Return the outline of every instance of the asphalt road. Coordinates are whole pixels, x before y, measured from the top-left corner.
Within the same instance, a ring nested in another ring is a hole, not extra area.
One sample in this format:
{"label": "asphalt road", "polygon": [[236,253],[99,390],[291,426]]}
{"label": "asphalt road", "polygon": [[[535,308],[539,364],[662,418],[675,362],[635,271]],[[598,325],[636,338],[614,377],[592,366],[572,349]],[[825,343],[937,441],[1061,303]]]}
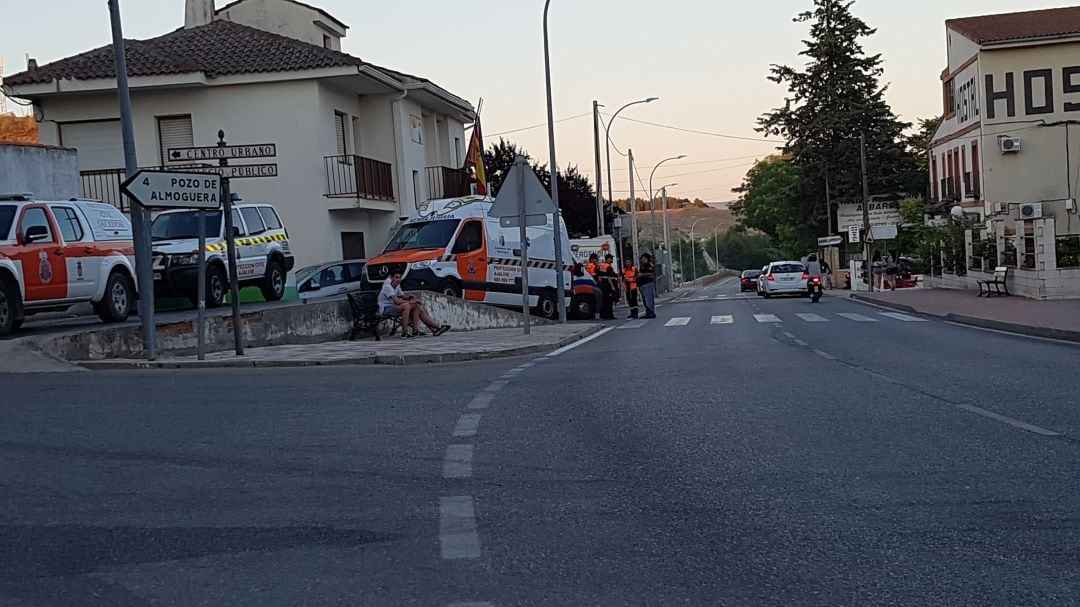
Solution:
{"label": "asphalt road", "polygon": [[446,366],[8,376],[0,415],[0,605],[778,605],[1080,605],[1080,482],[1080,419],[1073,373],[1080,359],[1078,346],[974,330],[828,298],[821,303],[742,297],[727,285],[698,291],[661,307],[657,321],[612,323],[612,330],[555,356]]}

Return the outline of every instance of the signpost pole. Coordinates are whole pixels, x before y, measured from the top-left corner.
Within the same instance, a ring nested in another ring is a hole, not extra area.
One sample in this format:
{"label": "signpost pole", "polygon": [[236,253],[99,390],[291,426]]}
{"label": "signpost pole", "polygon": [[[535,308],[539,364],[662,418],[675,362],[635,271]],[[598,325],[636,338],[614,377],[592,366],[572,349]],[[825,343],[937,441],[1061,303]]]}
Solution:
{"label": "signpost pole", "polygon": [[[157,358],[156,329],[154,319],[154,285],[152,264],[153,258],[148,212],[140,206],[131,204],[130,211],[134,239],[138,301],[138,311],[142,328],[144,349],[148,359],[153,360]],[[131,101],[128,83],[125,48],[119,4],[119,0],[108,0],[110,15],[121,122],[126,176],[131,177],[138,173],[138,166],[133,128]]]}
{"label": "signpost pole", "polygon": [[524,335],[531,335],[531,327],[528,272],[529,265],[528,244],[526,225],[525,171],[527,164],[520,155],[516,161],[520,168],[516,185],[518,195],[518,213],[522,272],[521,276],[524,326]]}
{"label": "signpost pole", "polygon": [[198,287],[197,294],[197,360],[205,360],[205,321],[206,271],[206,211],[201,209],[197,211],[198,221],[198,251],[197,274]]}
{"label": "signpost pole", "polygon": [[866,268],[869,292],[874,292],[874,283],[873,268],[871,260],[871,228],[869,216],[869,207],[870,201],[866,160],[865,139],[865,134],[860,135],[860,153],[862,177],[863,203],[864,255],[864,264]]}
{"label": "signpost pole", "polygon": [[[240,309],[238,281],[237,254],[234,233],[234,225],[232,215],[231,185],[229,177],[221,177],[223,209],[225,223],[228,269],[229,276],[235,352],[239,356],[244,356],[243,341],[243,330]],[[225,134],[223,130],[218,130],[219,139],[218,146],[223,148],[227,145],[224,138]],[[220,166],[228,166],[228,161],[225,157],[219,161]]]}

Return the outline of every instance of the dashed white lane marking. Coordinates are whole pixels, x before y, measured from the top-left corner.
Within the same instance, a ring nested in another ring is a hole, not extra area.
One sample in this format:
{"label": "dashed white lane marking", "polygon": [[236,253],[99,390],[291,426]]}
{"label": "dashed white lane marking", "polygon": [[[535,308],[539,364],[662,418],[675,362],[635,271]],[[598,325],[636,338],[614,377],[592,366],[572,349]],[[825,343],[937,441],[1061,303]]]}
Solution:
{"label": "dashed white lane marking", "polygon": [[857,322],[878,322],[877,319],[872,318],[855,313],[837,313],[837,315],[850,320]]}
{"label": "dashed white lane marking", "polygon": [[513,376],[521,373],[525,370],[521,368],[513,368],[509,370],[503,375],[506,375]]}
{"label": "dashed white lane marking", "polygon": [[809,313],[801,314],[796,314],[799,318],[807,322],[829,322],[827,319],[817,314]]}
{"label": "dashed white lane marking", "polygon": [[643,327],[647,324],[647,320],[633,320],[625,323],[617,328],[620,329],[634,329]]}
{"label": "dashed white lane marking", "polygon": [[759,323],[782,323],[781,319],[775,315],[771,314],[755,314],[754,316],[755,320]]}
{"label": "dashed white lane marking", "polygon": [[499,380],[492,382],[487,388],[486,386],[485,391],[495,393],[493,392],[497,392],[507,385],[510,382],[507,380]]}
{"label": "dashed white lane marking", "polygon": [[733,324],[734,320],[733,316],[729,315],[720,315],[716,316],[712,316],[711,320],[711,324],[716,325],[720,325]]}
{"label": "dashed white lane marking", "polygon": [[476,525],[474,504],[472,496],[440,497],[440,543],[441,555],[443,559],[457,559],[480,558],[480,542]]}
{"label": "dashed white lane marking", "polygon": [[692,318],[690,317],[676,317],[671,319],[664,325],[665,327],[678,326],[687,326]]}
{"label": "dashed white lane marking", "polygon": [[477,431],[482,414],[463,414],[459,419],[453,433],[454,437],[466,437],[475,435]]}
{"label": "dashed white lane marking", "polygon": [[819,350],[814,349],[813,352],[818,355],[826,359],[827,360],[837,360],[836,358],[829,354]]}
{"label": "dashed white lane marking", "polygon": [[793,342],[802,347],[808,347],[808,343],[802,340],[798,339],[794,339]]}
{"label": "dashed white lane marking", "polygon": [[793,340],[797,337],[793,334],[789,332],[785,332],[784,335],[788,338]]}
{"label": "dashed white lane marking", "polygon": [[466,478],[471,477],[472,473],[473,445],[448,445],[446,452],[443,470],[443,477],[448,479],[453,478]]}
{"label": "dashed white lane marking", "polygon": [[593,340],[598,338],[612,330],[612,328],[606,328],[592,335],[578,341],[562,348],[556,350],[547,355],[547,357],[555,357],[565,352],[581,346]]}
{"label": "dashed white lane marking", "polygon": [[958,407],[981,416],[996,420],[1033,433],[1049,437],[1060,436],[1060,433],[1042,428],[1034,425],[983,409],[974,405],[958,404]]}
{"label": "dashed white lane marking", "polygon": [[518,368],[523,370],[526,369],[530,368],[536,364],[532,362],[525,362],[527,363],[523,363],[516,368]]}
{"label": "dashed white lane marking", "polygon": [[913,316],[901,313],[895,312],[879,312],[880,315],[905,322],[929,322],[925,319]]}
{"label": "dashed white lane marking", "polygon": [[475,410],[488,408],[495,394],[488,392],[480,394],[473,399],[468,406],[468,409]]}

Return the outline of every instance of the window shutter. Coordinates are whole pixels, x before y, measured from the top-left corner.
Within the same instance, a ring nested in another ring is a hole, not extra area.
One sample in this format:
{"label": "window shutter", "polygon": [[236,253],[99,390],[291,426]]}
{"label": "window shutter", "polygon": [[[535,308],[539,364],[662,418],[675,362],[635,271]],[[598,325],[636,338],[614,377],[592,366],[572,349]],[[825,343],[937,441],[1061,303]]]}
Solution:
{"label": "window shutter", "polygon": [[343,156],[347,154],[346,146],[345,127],[345,115],[335,113],[335,120],[336,148],[338,156]]}
{"label": "window shutter", "polygon": [[189,115],[166,118],[158,118],[161,165],[171,164],[168,155],[168,150],[172,148],[194,147],[192,119]]}

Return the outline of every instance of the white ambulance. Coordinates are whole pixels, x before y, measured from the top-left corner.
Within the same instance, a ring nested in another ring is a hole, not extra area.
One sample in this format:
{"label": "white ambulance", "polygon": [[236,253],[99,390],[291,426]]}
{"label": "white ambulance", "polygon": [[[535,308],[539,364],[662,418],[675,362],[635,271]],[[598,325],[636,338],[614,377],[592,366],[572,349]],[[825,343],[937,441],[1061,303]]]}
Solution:
{"label": "white ambulance", "polygon": [[[411,218],[397,230],[381,255],[369,260],[365,270],[368,287],[376,290],[395,272],[403,273],[403,290],[434,290],[449,296],[506,307],[521,308],[521,248],[519,227],[502,228],[498,219],[487,216],[494,201],[491,197],[469,196],[460,198],[433,200],[423,205],[416,216]],[[557,318],[557,288],[554,255],[553,225],[550,219],[547,225],[528,228],[530,305],[537,314],[549,318]],[[595,314],[598,289],[590,276],[574,276],[574,263],[564,222],[561,229],[565,298],[571,318],[590,318]]]}

